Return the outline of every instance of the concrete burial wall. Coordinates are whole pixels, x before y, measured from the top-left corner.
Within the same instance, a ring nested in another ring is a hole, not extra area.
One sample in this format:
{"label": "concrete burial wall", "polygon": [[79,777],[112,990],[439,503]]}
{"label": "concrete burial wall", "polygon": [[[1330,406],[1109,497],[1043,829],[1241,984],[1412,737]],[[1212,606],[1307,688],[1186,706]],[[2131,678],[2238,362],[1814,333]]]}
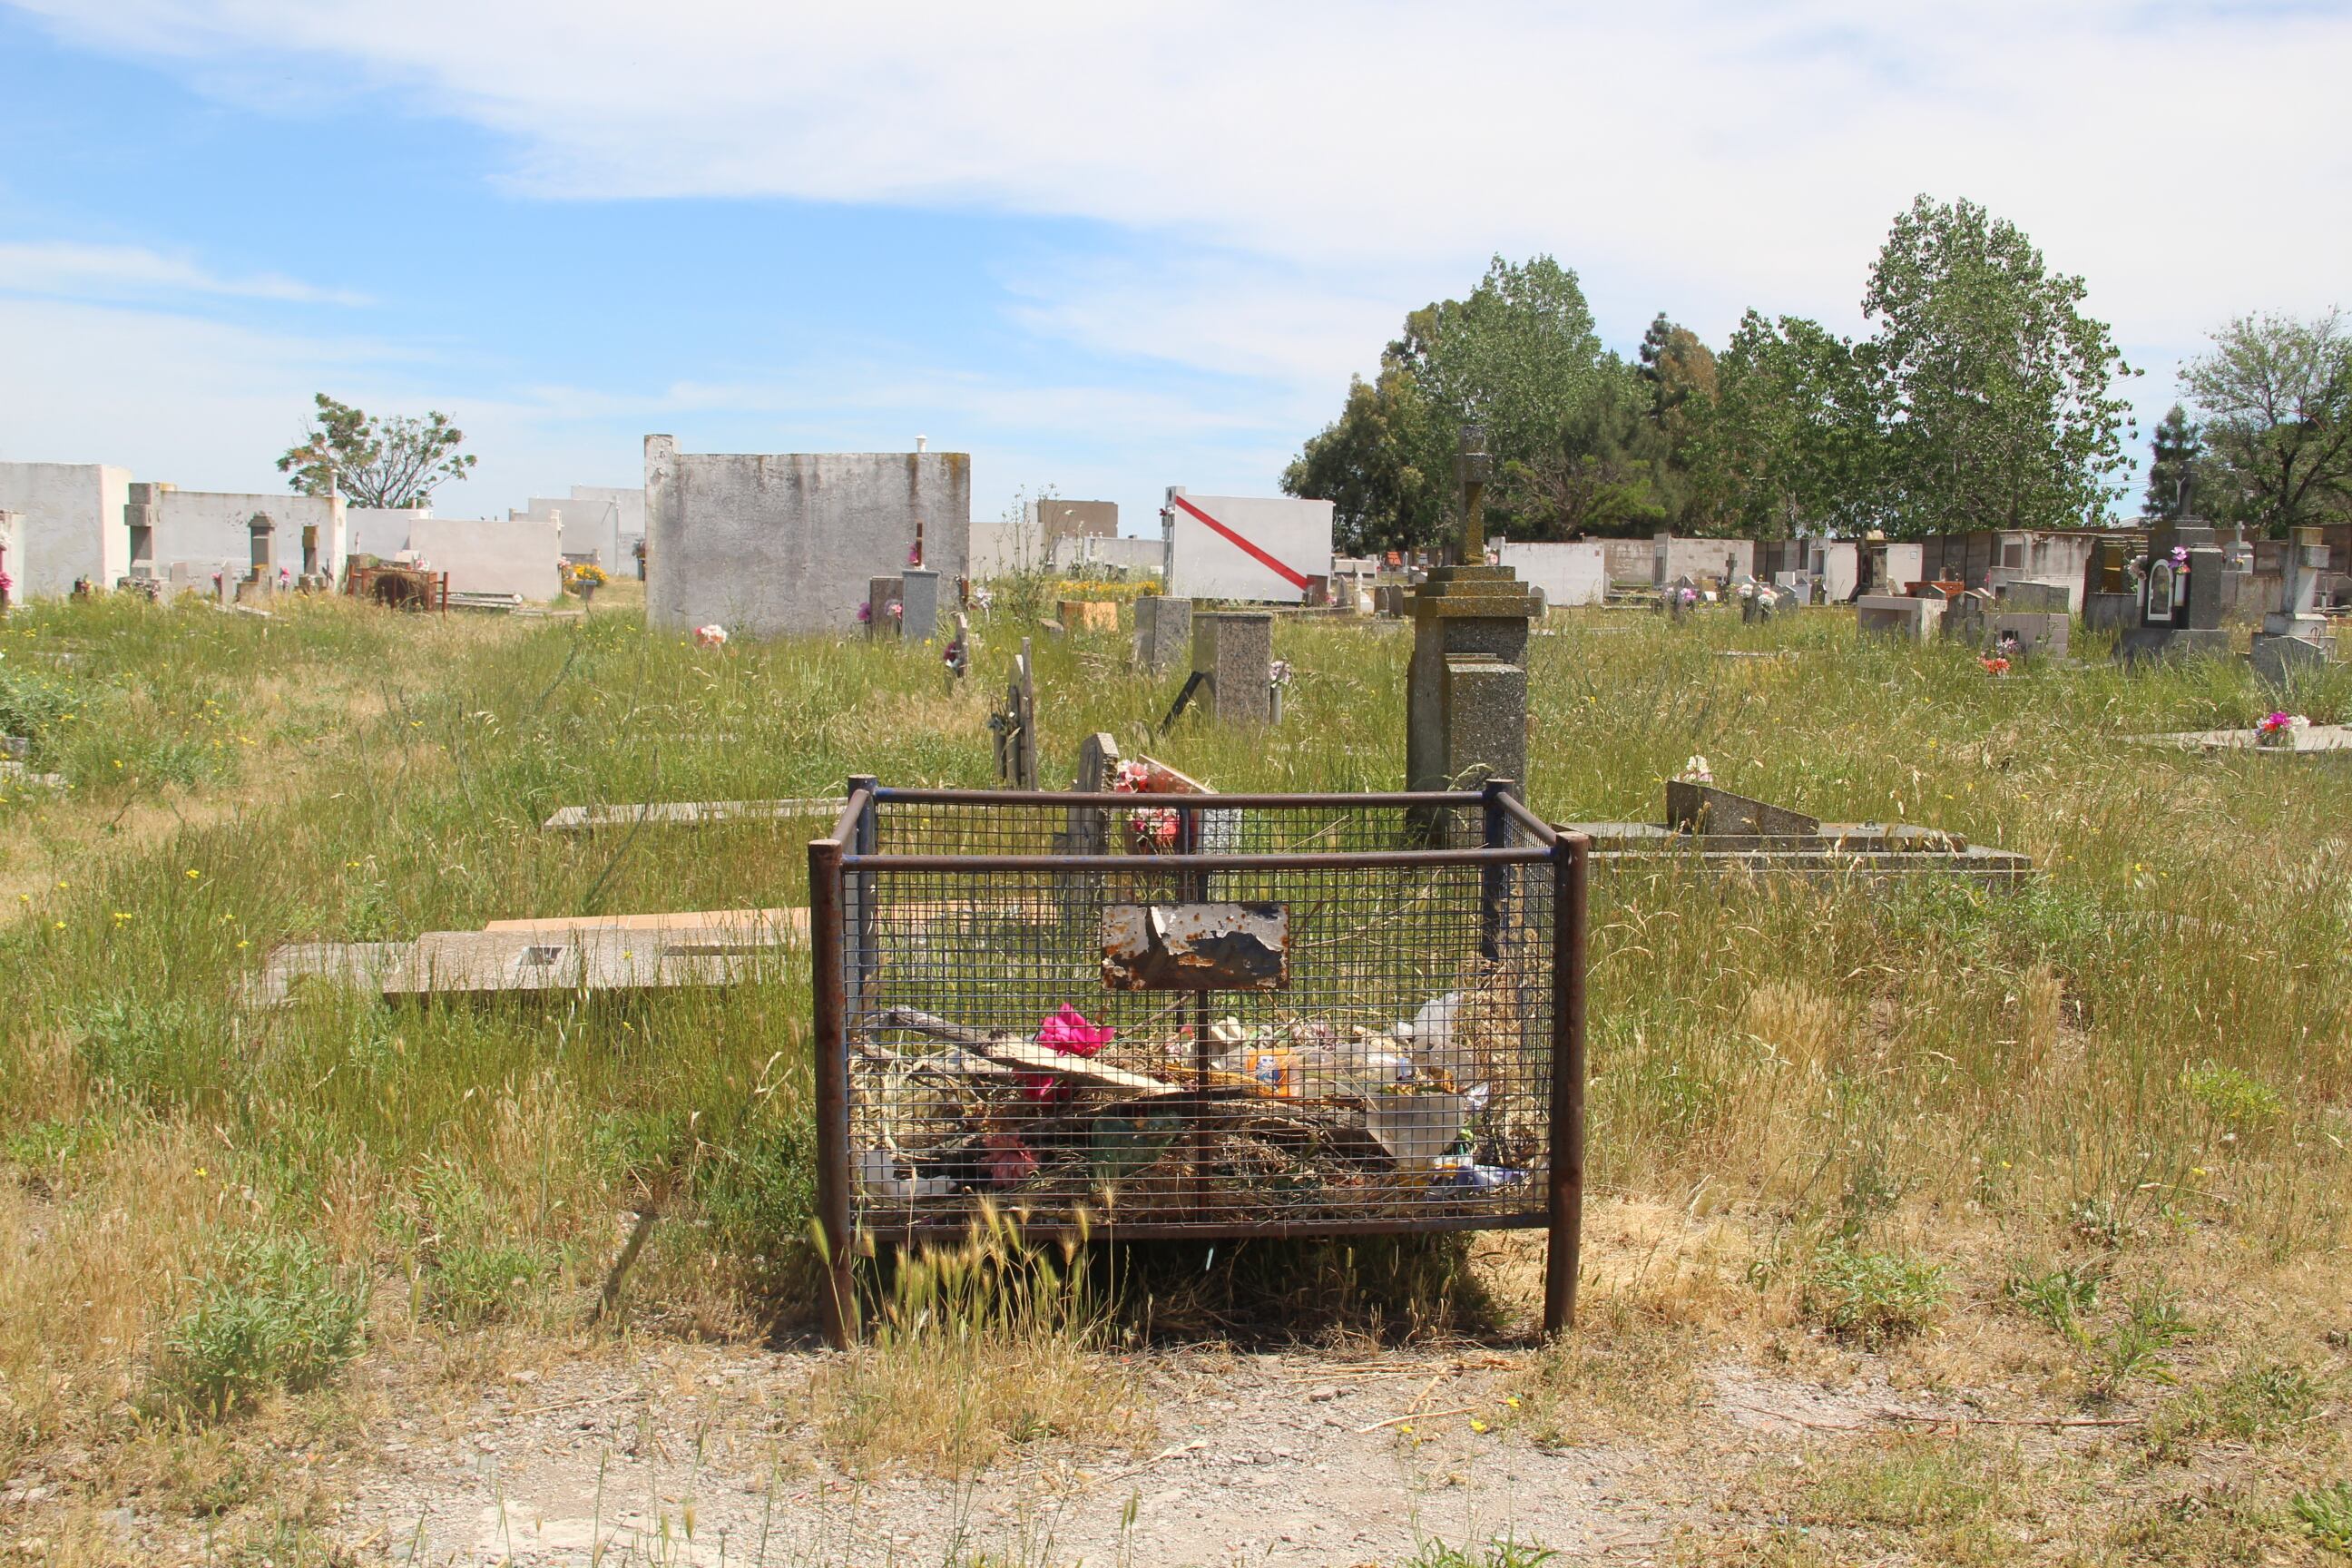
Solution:
{"label": "concrete burial wall", "polygon": [[366,553],[387,559],[406,548],[411,529],[416,520],[431,517],[431,509],[388,509],[348,507],[345,517],[346,547],[350,553]]}
{"label": "concrete burial wall", "polygon": [[1561,542],[1505,542],[1500,548],[1500,564],[1514,569],[1522,581],[1543,590],[1547,608],[1604,603],[1610,578],[1607,551],[1603,541],[1591,540]]}
{"label": "concrete burial wall", "polygon": [[1753,574],[1754,542],[1743,539],[1674,536],[1661,531],[1651,540],[1653,585],[1662,586],[1685,575],[1695,579],[1719,578],[1733,582]]}
{"label": "concrete burial wall", "polygon": [[549,601],[560,595],[560,525],[554,521],[449,519],[418,516],[410,522],[405,545],[428,569],[448,573],[451,593],[515,594],[532,601]]}
{"label": "concrete burial wall", "polygon": [[609,572],[626,564],[633,569],[633,544],[646,534],[644,489],[573,485],[568,498],[531,497],[524,510],[509,511],[509,521],[560,521],[562,526],[562,553],[583,555],[594,552]]}
{"label": "concrete burial wall", "polygon": [[872,578],[903,572],[920,530],[925,564],[947,578],[967,575],[971,539],[970,455],[957,452],[750,455],[682,454],[672,437],[646,437],[647,616],[654,627],[683,629],[711,622],[750,636],[854,631]]}
{"label": "concrete burial wall", "polygon": [[[164,575],[173,563],[184,563],[203,578],[226,566],[233,577],[241,577],[251,566],[250,521],[257,513],[267,513],[276,524],[274,538],[277,561],[284,570],[299,575],[303,568],[303,528],[316,527],[319,570],[340,578],[346,551],[347,521],[342,505],[331,500],[286,492],[209,492],[156,484],[152,489],[156,519],[150,558],[158,575]],[[131,548],[126,526],[124,550]]]}
{"label": "concrete burial wall", "polygon": [[[1179,487],[1170,488],[1166,523],[1168,580],[1164,591],[1171,596],[1274,603],[1304,603],[1307,589],[1293,578],[1327,581],[1331,564],[1334,503],[1327,500],[1194,495]],[[1252,549],[1281,564],[1279,570],[1253,553]]]}
{"label": "concrete burial wall", "polygon": [[1117,502],[1052,498],[1025,503],[1024,520],[1037,529],[1041,537],[1050,542],[1079,537],[1115,537],[1118,533],[1118,518]]}
{"label": "concrete burial wall", "polygon": [[129,540],[122,518],[131,476],[127,469],[109,466],[35,462],[0,462],[0,510],[20,514],[19,542],[8,563],[16,600],[66,595],[77,578],[87,576],[106,589],[129,572]]}

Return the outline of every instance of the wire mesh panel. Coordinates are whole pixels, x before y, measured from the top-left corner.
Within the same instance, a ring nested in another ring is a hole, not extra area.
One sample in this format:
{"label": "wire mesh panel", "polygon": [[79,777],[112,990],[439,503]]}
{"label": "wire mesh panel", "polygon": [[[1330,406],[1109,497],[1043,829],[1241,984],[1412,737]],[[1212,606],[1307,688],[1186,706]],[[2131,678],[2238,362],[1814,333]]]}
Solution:
{"label": "wire mesh panel", "polygon": [[1276,796],[1084,795],[895,789],[856,784],[835,837],[812,845],[812,920],[818,1005],[821,1207],[841,1268],[857,1235],[907,1241],[963,1234],[986,1203],[1017,1215],[1026,1227],[1115,1237],[1283,1235],[1546,1225],[1571,1243],[1580,1125],[1581,841],[1556,835],[1500,789],[1439,795]]}

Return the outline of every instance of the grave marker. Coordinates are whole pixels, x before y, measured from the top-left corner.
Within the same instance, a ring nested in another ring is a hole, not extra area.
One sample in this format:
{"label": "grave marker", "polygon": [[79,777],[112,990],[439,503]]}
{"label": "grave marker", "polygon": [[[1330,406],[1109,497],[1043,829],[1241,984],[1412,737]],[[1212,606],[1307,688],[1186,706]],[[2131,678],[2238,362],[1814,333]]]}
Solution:
{"label": "grave marker", "polygon": [[1411,599],[1415,638],[1408,685],[1407,788],[1417,791],[1473,788],[1488,779],[1506,779],[1525,789],[1527,711],[1526,647],[1539,605],[1512,568],[1485,565],[1484,489],[1492,471],[1483,426],[1472,425],[1461,432],[1456,466],[1462,503],[1462,532],[1456,558],[1475,564],[1433,568]]}
{"label": "grave marker", "polygon": [[1004,708],[990,716],[988,723],[994,739],[994,767],[1001,785],[1013,790],[1033,791],[1039,789],[1035,708],[1030,639],[1024,638],[1008,683]]}
{"label": "grave marker", "polygon": [[1272,721],[1272,690],[1271,615],[1261,612],[1221,612],[1192,616],[1192,671],[1205,693],[1209,714],[1222,723],[1263,726]]}

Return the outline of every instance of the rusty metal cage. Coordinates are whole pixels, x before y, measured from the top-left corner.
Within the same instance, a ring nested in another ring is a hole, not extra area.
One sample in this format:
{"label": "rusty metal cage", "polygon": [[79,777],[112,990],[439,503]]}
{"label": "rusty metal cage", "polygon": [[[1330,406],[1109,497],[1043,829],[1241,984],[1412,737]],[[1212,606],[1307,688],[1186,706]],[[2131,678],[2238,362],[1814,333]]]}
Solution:
{"label": "rusty metal cage", "polygon": [[1549,1226],[1545,1330],[1572,1319],[1581,1187],[1586,839],[1540,822],[1499,782],[1475,792],[1275,795],[1081,794],[894,788],[856,778],[833,835],[810,844],[820,1216],[832,1259],[828,1324],[837,1343],[854,1335],[852,1259],[871,1244],[961,1239],[985,1203],[1018,1216],[1026,1231],[1108,1239],[1265,1237]]}

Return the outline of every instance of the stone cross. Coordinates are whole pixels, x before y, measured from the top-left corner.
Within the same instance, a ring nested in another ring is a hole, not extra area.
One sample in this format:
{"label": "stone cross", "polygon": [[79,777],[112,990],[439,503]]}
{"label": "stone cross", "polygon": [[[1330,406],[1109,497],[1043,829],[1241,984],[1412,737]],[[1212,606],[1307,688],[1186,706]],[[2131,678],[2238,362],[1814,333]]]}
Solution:
{"label": "stone cross", "polygon": [[1486,449],[1486,432],[1483,424],[1464,425],[1459,434],[1455,470],[1462,491],[1463,516],[1462,535],[1457,561],[1461,565],[1481,565],[1485,563],[1485,543],[1483,521],[1484,489],[1491,475],[1491,458]]}

